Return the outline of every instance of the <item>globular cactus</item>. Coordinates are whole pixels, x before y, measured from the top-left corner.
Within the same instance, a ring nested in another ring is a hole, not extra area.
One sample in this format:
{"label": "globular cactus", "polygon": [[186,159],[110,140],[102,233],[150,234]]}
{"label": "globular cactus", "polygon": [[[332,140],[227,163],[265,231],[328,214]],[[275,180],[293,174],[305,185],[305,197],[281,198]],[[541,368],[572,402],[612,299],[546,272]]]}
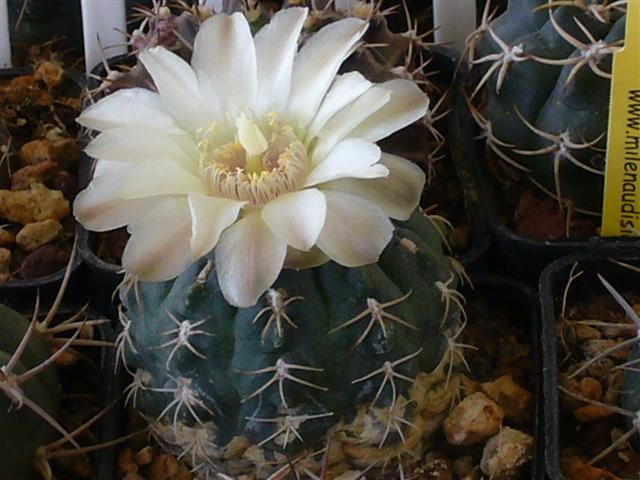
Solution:
{"label": "globular cactus", "polygon": [[81,448],[75,437],[84,432],[105,413],[105,409],[69,433],[59,421],[61,406],[61,392],[56,364],[74,346],[113,346],[109,342],[79,337],[87,329],[105,322],[105,320],[82,320],[86,307],[63,321],[55,321],[73,268],[76,248],[75,245],[58,293],[46,315],[40,312],[39,295],[36,300],[31,320],[0,303],[0,423],[2,430],[0,437],[0,480],[26,480],[37,479],[52,480],[54,476],[50,463],[51,459],[61,456],[81,455],[103,447],[102,445]]}
{"label": "globular cactus", "polygon": [[50,367],[51,346],[42,335],[34,331],[33,325],[21,315],[5,306],[0,304],[0,422],[3,432],[0,436],[0,479],[16,478],[25,479],[35,478],[36,471],[34,458],[38,448],[52,441],[57,434],[55,426],[61,428],[54,419],[58,415],[60,395],[56,369]]}
{"label": "globular cactus", "polygon": [[324,464],[333,479],[346,470],[396,465],[400,469],[415,460],[446,415],[459,387],[451,371],[462,360],[462,348],[455,340],[463,322],[462,298],[455,289],[458,280],[451,262],[442,252],[440,237],[433,224],[417,211],[408,222],[399,222],[393,239],[377,264],[348,269],[331,262],[315,269],[297,271],[285,270],[255,306],[236,309],[225,302],[218,287],[212,253],[193,264],[175,280],[159,283],[140,282],[132,279],[119,289],[124,306],[117,352],[134,379],[127,389],[127,400],[143,413],[161,442],[190,462],[202,478],[212,478],[215,472],[233,476],[252,473],[263,479],[277,471],[319,472]]}
{"label": "globular cactus", "polygon": [[602,209],[602,199],[612,57],[623,46],[625,30],[625,2],[576,0],[572,2],[537,0],[512,0],[503,14],[491,21],[491,2],[487,2],[481,25],[468,39],[469,61],[479,79],[472,92],[472,112],[486,139],[487,149],[512,171],[527,177],[549,195],[557,199],[561,207],[598,216]]}

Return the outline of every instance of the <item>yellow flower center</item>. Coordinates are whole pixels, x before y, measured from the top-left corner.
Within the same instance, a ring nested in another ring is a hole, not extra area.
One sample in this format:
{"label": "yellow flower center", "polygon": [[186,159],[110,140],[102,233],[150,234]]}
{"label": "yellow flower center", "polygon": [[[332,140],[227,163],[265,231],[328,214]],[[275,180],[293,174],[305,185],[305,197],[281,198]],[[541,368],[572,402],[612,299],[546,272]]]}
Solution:
{"label": "yellow flower center", "polygon": [[215,126],[207,133],[207,138],[199,142],[200,158],[200,173],[207,183],[213,195],[221,197],[244,201],[257,206],[263,205],[280,195],[296,191],[302,186],[307,175],[308,159],[305,145],[298,138],[290,126],[278,120],[275,114],[269,115],[267,123],[261,127],[252,119],[241,113],[231,124],[230,132],[226,132],[227,141],[216,139]]}

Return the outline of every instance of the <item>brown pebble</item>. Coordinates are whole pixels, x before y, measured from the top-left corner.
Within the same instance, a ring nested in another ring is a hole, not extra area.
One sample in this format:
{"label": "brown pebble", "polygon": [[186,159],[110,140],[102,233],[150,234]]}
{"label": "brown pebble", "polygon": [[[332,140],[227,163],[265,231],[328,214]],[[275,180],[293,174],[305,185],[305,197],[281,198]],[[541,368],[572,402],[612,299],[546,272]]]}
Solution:
{"label": "brown pebble", "polygon": [[618,480],[618,477],[602,469],[589,465],[585,459],[572,455],[573,456],[562,457],[561,462],[562,470],[566,480]]}
{"label": "brown pebble", "polygon": [[578,422],[582,423],[586,423],[595,422],[606,419],[610,417],[614,414],[611,410],[598,405],[586,405],[581,407],[574,409],[573,413],[574,417]]}
{"label": "brown pebble", "polygon": [[43,221],[31,223],[26,225],[20,230],[16,236],[16,244],[26,252],[31,252],[55,239],[59,236],[63,229],[62,225],[57,220],[43,220]]}
{"label": "brown pebble", "polygon": [[138,465],[133,461],[134,456],[133,452],[131,448],[127,448],[118,452],[118,457],[117,462],[119,470],[123,473],[130,474],[136,474],[138,471]]}
{"label": "brown pebble", "polygon": [[18,156],[23,166],[35,165],[47,161],[53,161],[53,154],[51,142],[45,139],[37,139],[26,143],[19,149]]}
{"label": "brown pebble", "polygon": [[78,181],[74,175],[66,171],[58,171],[53,178],[51,184],[54,190],[58,190],[62,192],[65,198],[70,201],[74,200],[79,190],[78,185]]}
{"label": "brown pebble", "polygon": [[48,160],[37,164],[26,166],[14,172],[11,178],[11,190],[15,191],[28,189],[32,185],[38,183],[46,183],[53,179],[59,170],[59,165],[55,162]]}
{"label": "brown pebble", "polygon": [[466,397],[456,406],[448,417],[444,420],[443,427],[447,442],[453,445],[471,445],[478,442],[483,439],[496,434],[499,430],[504,418],[504,413],[500,406],[481,392],[476,392]]}
{"label": "brown pebble", "polygon": [[80,156],[80,149],[75,139],[71,138],[63,138],[52,143],[52,151],[53,159],[61,165],[65,167],[78,160]]}
{"label": "brown pebble", "polygon": [[65,267],[69,259],[70,252],[58,246],[51,244],[47,244],[35,250],[27,255],[21,264],[19,274],[22,279],[33,279],[45,276],[56,272]]}
{"label": "brown pebble", "polygon": [[465,456],[457,459],[453,461],[453,467],[456,474],[458,478],[462,478],[466,477],[473,472],[475,466],[475,462],[472,456]]}
{"label": "brown pebble", "polygon": [[522,423],[526,422],[531,418],[532,412],[533,397],[532,393],[515,383],[510,375],[505,375],[490,383],[483,383],[480,387],[483,392],[490,398],[496,402],[504,411],[507,419],[517,423]]}
{"label": "brown pebble", "polygon": [[30,186],[30,189],[17,191],[0,190],[0,216],[10,221],[24,225],[35,222],[49,219],[60,220],[66,217],[70,214],[70,206],[69,201],[64,198],[62,192],[49,189],[41,184],[37,183]]}
{"label": "brown pebble", "polygon": [[186,466],[178,462],[175,457],[166,453],[162,453],[154,458],[149,467],[149,475],[147,476],[149,480],[191,480],[191,473]]}
{"label": "brown pebble", "polygon": [[33,75],[38,79],[44,82],[47,87],[52,88],[61,85],[65,77],[65,71],[63,67],[59,62],[52,60],[48,60],[37,63]]}
{"label": "brown pebble", "polygon": [[134,460],[137,465],[141,466],[149,464],[153,460],[154,454],[154,450],[152,446],[147,446],[138,451],[134,456]]}
{"label": "brown pebble", "polygon": [[9,249],[4,248],[0,248],[0,282],[3,282],[10,278],[11,271],[12,253]]}
{"label": "brown pebble", "polygon": [[15,235],[9,231],[4,228],[0,228],[0,246],[5,246],[13,244],[15,241]]}

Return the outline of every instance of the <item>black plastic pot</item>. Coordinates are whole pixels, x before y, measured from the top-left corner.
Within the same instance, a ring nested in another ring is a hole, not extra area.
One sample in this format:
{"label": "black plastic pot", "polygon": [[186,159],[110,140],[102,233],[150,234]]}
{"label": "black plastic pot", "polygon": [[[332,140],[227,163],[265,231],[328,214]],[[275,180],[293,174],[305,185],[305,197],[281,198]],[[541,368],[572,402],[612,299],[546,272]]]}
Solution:
{"label": "black plastic pot", "polygon": [[570,299],[582,300],[608,294],[597,278],[595,273],[601,273],[614,285],[624,279],[637,284],[639,275],[613,263],[611,259],[640,266],[640,257],[631,250],[623,251],[616,249],[602,249],[598,252],[576,254],[559,259],[547,267],[540,277],[539,286],[541,307],[542,329],[544,414],[545,430],[545,448],[544,455],[547,474],[552,480],[563,480],[560,464],[561,436],[558,387],[559,383],[556,325],[561,300],[566,283],[573,265],[577,263],[584,273],[571,284]]}
{"label": "black plastic pot", "polygon": [[[45,293],[54,293],[58,288],[64,275],[66,267],[62,269],[44,277],[32,279],[12,279],[4,283],[0,284],[0,302],[14,305],[18,304],[27,299],[34,290],[38,289]],[[23,75],[28,75],[32,70],[28,67],[21,68],[0,69],[0,81],[5,81]],[[10,181],[10,177],[9,173],[15,166],[14,162],[4,162],[0,167],[0,188],[6,188]],[[76,258],[72,267],[73,271],[71,281],[72,285],[76,284],[78,267],[81,262],[81,256],[76,254]],[[81,75],[74,71],[69,73],[69,77],[82,88],[83,82]],[[75,291],[79,291],[75,288],[70,288],[68,292]],[[76,228],[75,236],[79,235],[79,229]]]}
{"label": "black plastic pot", "polygon": [[561,257],[579,252],[605,250],[612,248],[628,249],[633,248],[640,248],[640,240],[633,239],[592,237],[586,240],[564,240],[542,241],[520,235],[509,228],[501,213],[502,193],[497,181],[491,177],[484,164],[484,141],[474,140],[478,133],[478,129],[472,118],[464,95],[465,87],[469,80],[465,72],[461,72],[455,92],[458,111],[458,131],[454,133],[459,144],[454,152],[456,162],[465,165],[471,178],[465,178],[465,184],[473,185],[475,190],[469,193],[468,197],[474,204],[471,208],[483,217],[493,241],[493,247],[489,255],[491,263],[507,274],[535,284],[541,272],[548,264]]}

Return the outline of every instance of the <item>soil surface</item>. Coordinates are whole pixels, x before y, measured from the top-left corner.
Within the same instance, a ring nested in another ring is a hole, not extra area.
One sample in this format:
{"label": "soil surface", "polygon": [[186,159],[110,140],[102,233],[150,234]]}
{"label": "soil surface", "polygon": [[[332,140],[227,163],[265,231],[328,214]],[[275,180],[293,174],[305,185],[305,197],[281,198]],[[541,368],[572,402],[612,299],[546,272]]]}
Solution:
{"label": "soil surface", "polygon": [[[604,480],[640,478],[640,451],[637,447],[640,440],[640,433],[632,441],[624,441],[611,450],[610,445],[630,429],[624,417],[612,411],[619,406],[620,390],[624,371],[621,367],[628,359],[630,347],[613,350],[596,361],[592,361],[611,348],[635,336],[634,325],[611,296],[603,295],[571,305],[557,321],[559,371],[560,375],[560,398],[561,468],[567,480]],[[640,295],[621,293],[632,304],[635,310],[640,311]]]}

